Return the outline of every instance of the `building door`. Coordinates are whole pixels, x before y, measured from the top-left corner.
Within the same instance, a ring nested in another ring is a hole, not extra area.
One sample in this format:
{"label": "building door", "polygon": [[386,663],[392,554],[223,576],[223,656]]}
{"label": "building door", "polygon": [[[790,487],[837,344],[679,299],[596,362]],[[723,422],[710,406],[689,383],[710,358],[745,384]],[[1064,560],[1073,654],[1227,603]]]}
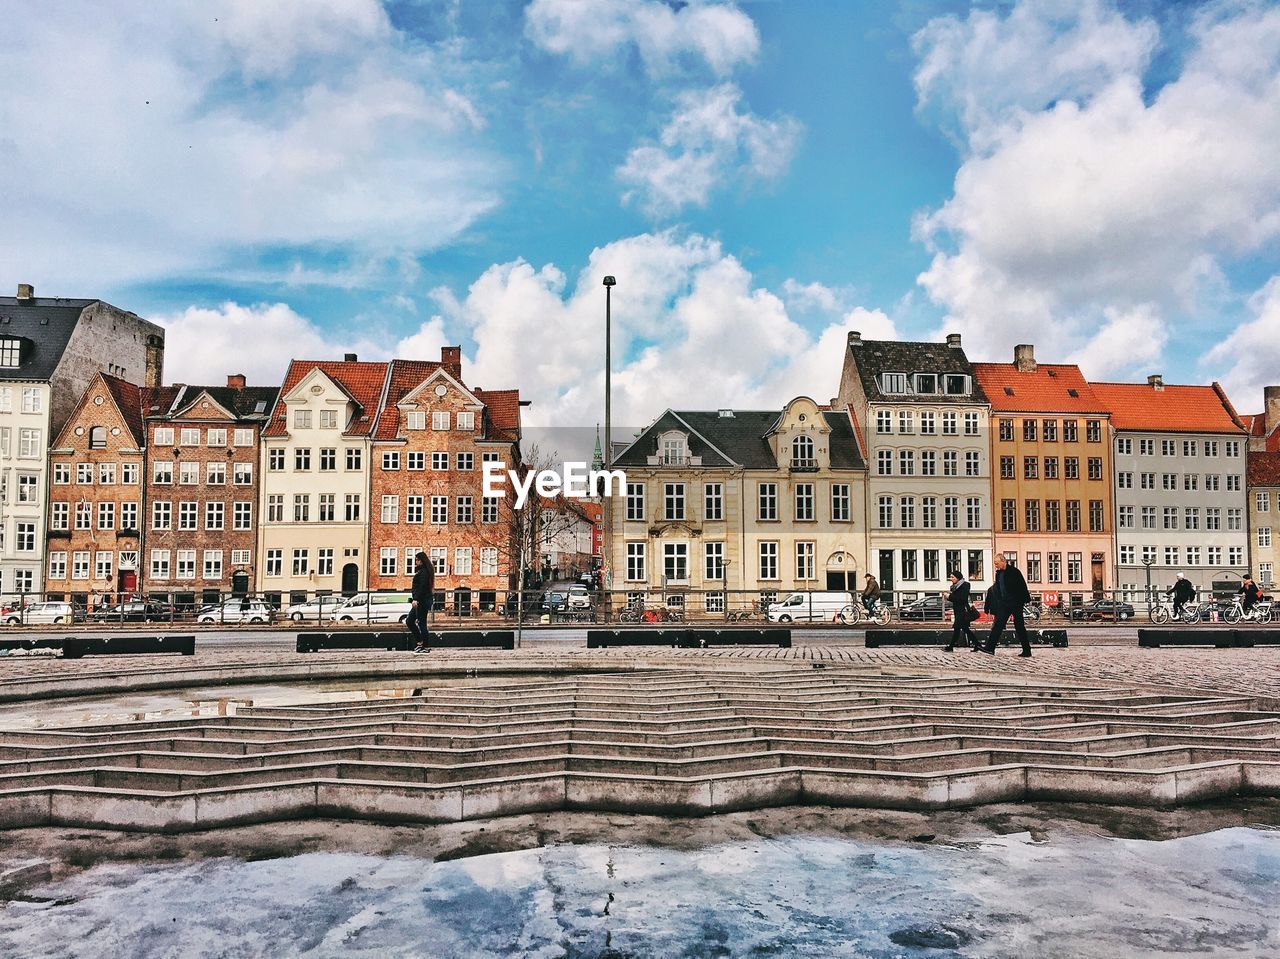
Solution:
{"label": "building door", "polygon": [[353,595],[358,591],[359,573],[359,569],[357,564],[349,563],[343,566],[342,575],[342,583],[341,590],[344,596],[349,596]]}
{"label": "building door", "polygon": [[1104,553],[1093,553],[1091,560],[1091,572],[1092,588],[1094,592],[1100,594],[1104,588]]}
{"label": "building door", "polygon": [[878,578],[881,591],[890,592],[894,589],[894,550],[879,550],[879,574]]}
{"label": "building door", "polygon": [[137,574],[135,570],[122,570],[120,573],[120,589],[123,596],[132,595],[136,590],[137,578]]}
{"label": "building door", "polygon": [[231,585],[233,597],[243,598],[248,595],[249,585],[248,587],[249,579],[247,572],[243,571],[235,571],[232,576],[232,583]]}

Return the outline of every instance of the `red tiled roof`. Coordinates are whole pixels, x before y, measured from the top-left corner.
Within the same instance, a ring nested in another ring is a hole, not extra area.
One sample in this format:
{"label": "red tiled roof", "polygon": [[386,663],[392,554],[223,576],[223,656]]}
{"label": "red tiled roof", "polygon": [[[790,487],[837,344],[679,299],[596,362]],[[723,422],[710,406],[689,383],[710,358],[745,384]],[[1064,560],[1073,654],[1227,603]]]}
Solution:
{"label": "red tiled roof", "polygon": [[1108,410],[1085,379],[1078,366],[1066,364],[1038,364],[1034,371],[1021,372],[1013,363],[973,363],[974,373],[995,412],[1044,412],[1090,414],[1105,414]]}
{"label": "red tiled roof", "polygon": [[262,434],[267,437],[287,436],[285,398],[309,373],[318,368],[338,384],[361,408],[345,431],[347,436],[367,436],[373,430],[378,416],[383,389],[386,382],[389,364],[385,362],[292,360],[269,423]]}
{"label": "red tiled roof", "polygon": [[489,390],[477,389],[473,392],[485,405],[494,434],[486,438],[514,442],[519,438],[520,428],[520,399],[518,390]]}
{"label": "red tiled roof", "polygon": [[1265,452],[1251,452],[1247,453],[1247,485],[1251,487],[1256,486],[1280,486],[1280,452],[1271,451]]}
{"label": "red tiled roof", "polygon": [[374,438],[378,440],[393,440],[399,435],[399,418],[395,407],[442,365],[437,361],[399,360],[391,360],[389,384],[383,409],[379,414]]}
{"label": "red tiled roof", "polygon": [[156,407],[156,413],[163,414],[168,411],[181,387],[173,386],[152,388],[143,387],[107,374],[101,374],[105,385],[136,443],[140,448],[147,443],[145,418],[152,414],[152,407]]}
{"label": "red tiled roof", "polygon": [[1245,430],[1221,387],[1216,382],[1211,386],[1166,385],[1159,390],[1147,384],[1091,383],[1094,393],[1111,413],[1113,427],[1123,430],[1146,430],[1166,432],[1207,432],[1244,434]]}
{"label": "red tiled roof", "polygon": [[1265,438],[1265,449],[1272,452],[1280,451],[1280,427],[1275,428],[1267,435],[1265,421],[1265,413],[1243,415],[1241,418],[1251,437],[1258,438]]}

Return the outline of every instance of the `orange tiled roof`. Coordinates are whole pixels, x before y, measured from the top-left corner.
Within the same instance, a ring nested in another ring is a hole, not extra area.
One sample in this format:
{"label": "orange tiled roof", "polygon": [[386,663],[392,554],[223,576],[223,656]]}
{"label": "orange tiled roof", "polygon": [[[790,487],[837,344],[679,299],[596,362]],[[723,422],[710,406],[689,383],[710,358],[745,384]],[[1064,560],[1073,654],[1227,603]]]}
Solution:
{"label": "orange tiled roof", "polygon": [[474,393],[485,405],[494,434],[487,438],[515,442],[519,438],[520,428],[520,399],[518,390],[491,390],[475,389]]}
{"label": "orange tiled roof", "polygon": [[1113,426],[1122,430],[1146,430],[1166,432],[1209,432],[1245,434],[1245,429],[1219,384],[1215,382],[1210,386],[1166,385],[1160,390],[1147,384],[1091,383],[1094,393],[1110,412]]}
{"label": "orange tiled roof", "polygon": [[377,420],[383,388],[387,377],[389,364],[385,362],[292,360],[269,423],[262,435],[268,437],[287,436],[284,397],[313,370],[318,368],[342,387],[353,400],[361,407],[345,431],[347,436],[367,436],[373,429]]}
{"label": "orange tiled roof", "polygon": [[378,440],[394,440],[399,434],[399,418],[396,408],[401,401],[442,365],[437,361],[401,360],[392,360],[387,393],[383,409],[379,414],[374,438]]}
{"label": "orange tiled roof", "polygon": [[974,373],[995,412],[1043,412],[1092,414],[1105,414],[1107,409],[1086,380],[1078,366],[1067,364],[1038,364],[1034,371],[1020,372],[1013,363],[973,363]]}
{"label": "orange tiled roof", "polygon": [[1265,450],[1272,452],[1280,451],[1280,427],[1273,429],[1268,435],[1265,424],[1265,413],[1243,415],[1241,418],[1251,437],[1258,438],[1265,438]]}

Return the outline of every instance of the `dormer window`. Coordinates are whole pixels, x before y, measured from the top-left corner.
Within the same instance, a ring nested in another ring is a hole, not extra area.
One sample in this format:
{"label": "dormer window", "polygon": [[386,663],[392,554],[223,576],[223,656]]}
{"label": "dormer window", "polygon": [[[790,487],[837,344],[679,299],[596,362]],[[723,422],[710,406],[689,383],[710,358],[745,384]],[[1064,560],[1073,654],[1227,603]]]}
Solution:
{"label": "dormer window", "polygon": [[886,394],[906,394],[908,391],[907,375],[904,373],[885,373],[881,375],[882,385],[882,391]]}
{"label": "dormer window", "polygon": [[795,437],[792,444],[791,459],[791,468],[796,469],[816,469],[817,464],[814,452],[814,444],[812,438],[807,435],[800,435]]}
{"label": "dormer window", "polygon": [[914,377],[915,392],[918,394],[929,395],[935,395],[937,392],[937,374],[917,373]]}
{"label": "dormer window", "polygon": [[18,368],[21,364],[21,349],[22,341],[15,337],[2,337],[0,341],[0,367],[11,368]]}
{"label": "dormer window", "polygon": [[669,434],[661,440],[661,448],[662,464],[668,466],[680,466],[685,464],[688,452],[687,439],[683,434]]}
{"label": "dormer window", "polygon": [[946,374],[944,382],[946,394],[954,396],[962,395],[966,395],[970,393],[969,379],[968,375],[958,374]]}

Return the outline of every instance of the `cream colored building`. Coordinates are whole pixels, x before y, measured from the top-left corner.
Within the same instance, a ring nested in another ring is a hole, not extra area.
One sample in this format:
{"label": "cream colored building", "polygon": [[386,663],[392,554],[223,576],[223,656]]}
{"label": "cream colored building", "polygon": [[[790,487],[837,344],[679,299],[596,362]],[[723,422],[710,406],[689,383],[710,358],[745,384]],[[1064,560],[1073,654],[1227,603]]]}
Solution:
{"label": "cream colored building", "polygon": [[292,361],[269,423],[263,432],[257,590],[273,599],[293,600],[305,593],[352,593],[366,588],[372,443],[390,364],[358,361],[351,355],[343,362]]}
{"label": "cream colored building", "polygon": [[691,614],[723,612],[749,601],[766,603],[792,590],[856,589],[867,561],[866,472],[852,417],[847,410],[834,411],[800,396],[779,411],[667,411],[616,457],[612,468],[626,471],[626,496],[611,503],[610,570],[609,588],[649,602],[685,607]]}

